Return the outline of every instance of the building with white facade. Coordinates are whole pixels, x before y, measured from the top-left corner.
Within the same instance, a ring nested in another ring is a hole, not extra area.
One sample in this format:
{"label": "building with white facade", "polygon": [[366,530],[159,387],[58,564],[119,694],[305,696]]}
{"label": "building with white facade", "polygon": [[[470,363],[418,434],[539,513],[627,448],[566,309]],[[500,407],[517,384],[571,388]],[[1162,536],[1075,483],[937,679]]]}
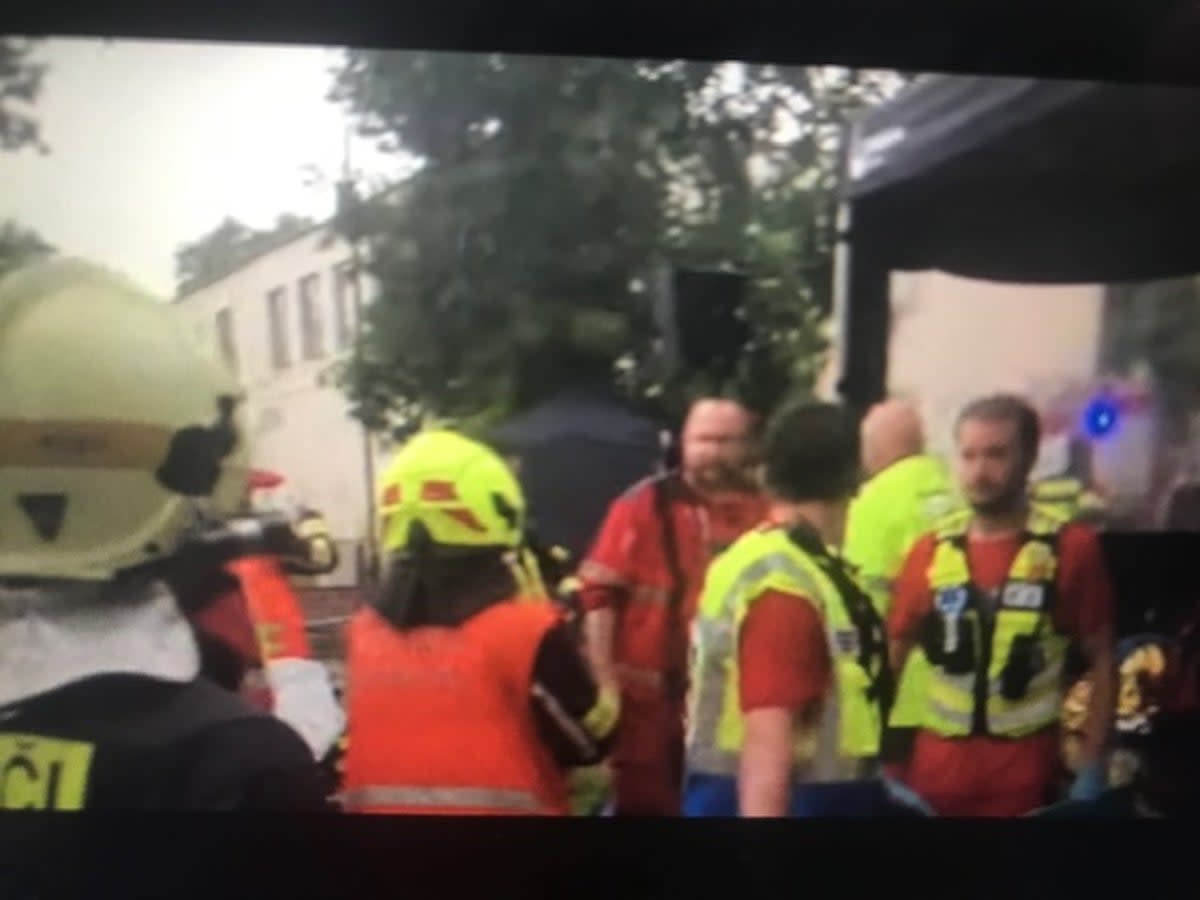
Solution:
{"label": "building with white facade", "polygon": [[368,278],[353,276],[351,247],[326,226],[318,226],[249,260],[232,273],[177,298],[176,307],[194,327],[199,338],[215,346],[236,371],[246,394],[244,412],[253,466],[282,474],[286,480],[275,501],[303,504],[324,513],[342,557],[338,571],[315,581],[317,588],[350,588],[360,585],[372,528],[370,500],[381,448],[372,444],[364,428],[350,416],[348,401],[336,383],[336,371],[352,349],[362,309],[371,289]]}

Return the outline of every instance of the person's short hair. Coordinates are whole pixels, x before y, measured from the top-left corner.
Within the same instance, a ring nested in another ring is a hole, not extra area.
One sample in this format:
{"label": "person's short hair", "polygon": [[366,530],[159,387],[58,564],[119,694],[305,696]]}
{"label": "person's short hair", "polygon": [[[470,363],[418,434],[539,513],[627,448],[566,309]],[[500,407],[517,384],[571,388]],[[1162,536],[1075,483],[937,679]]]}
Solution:
{"label": "person's short hair", "polygon": [[859,426],[856,417],[845,407],[827,403],[806,401],[787,405],[773,416],[766,430],[764,461],[766,486],[776,496],[792,502],[833,501],[848,498],[857,490],[861,475]]}
{"label": "person's short hair", "polygon": [[974,400],[965,406],[956,420],[955,431],[956,436],[965,421],[1010,422],[1016,427],[1020,447],[1027,460],[1033,462],[1037,458],[1041,440],[1041,431],[1038,413],[1028,401],[1016,394],[994,394]]}

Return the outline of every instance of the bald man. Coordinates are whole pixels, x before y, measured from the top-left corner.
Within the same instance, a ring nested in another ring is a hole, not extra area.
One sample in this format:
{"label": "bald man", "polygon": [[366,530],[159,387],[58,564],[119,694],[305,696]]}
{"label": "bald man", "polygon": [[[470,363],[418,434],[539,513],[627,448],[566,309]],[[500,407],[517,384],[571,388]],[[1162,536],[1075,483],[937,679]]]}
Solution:
{"label": "bald man", "polygon": [[[853,567],[882,615],[886,617],[891,603],[893,585],[914,543],[957,504],[956,493],[948,469],[942,461],[926,452],[924,430],[919,411],[911,402],[896,399],[881,403],[869,410],[861,425],[863,464],[869,479],[850,508],[843,555]],[[901,762],[909,755],[924,696],[924,675],[927,664],[922,655],[912,654],[898,684],[898,692],[883,743],[883,760],[893,765],[894,774],[902,774]]]}
{"label": "bald man", "polygon": [[612,504],[591,551],[580,570],[580,596],[588,654],[599,683],[619,691],[622,701],[617,743],[611,757],[614,780],[614,810],[617,815],[673,816],[681,813],[683,726],[689,632],[707,565],[722,550],[763,519],[766,509],[753,477],[757,422],[749,411],[729,399],[703,399],[692,405],[683,428],[681,470],[637,483]]}

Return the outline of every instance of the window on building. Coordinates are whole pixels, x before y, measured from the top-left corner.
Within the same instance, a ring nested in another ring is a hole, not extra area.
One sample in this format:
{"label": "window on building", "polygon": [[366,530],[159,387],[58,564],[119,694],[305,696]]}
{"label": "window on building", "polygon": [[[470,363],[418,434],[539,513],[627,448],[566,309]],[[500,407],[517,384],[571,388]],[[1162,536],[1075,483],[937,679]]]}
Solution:
{"label": "window on building", "polygon": [[228,308],[223,308],[216,313],[216,328],[218,344],[221,355],[228,365],[237,371],[238,367],[238,358],[234,331],[232,310]]}
{"label": "window on building", "polygon": [[291,362],[291,355],[288,324],[286,287],[278,287],[268,294],[268,312],[271,346],[272,362],[275,369],[287,368]]}
{"label": "window on building", "polygon": [[335,287],[334,292],[334,301],[337,349],[346,349],[353,344],[357,322],[357,296],[351,263],[343,263],[335,267],[333,274]]}
{"label": "window on building", "polygon": [[314,273],[306,276],[299,281],[299,301],[300,299],[302,351],[304,358],[308,360],[318,359],[324,355],[324,331],[322,325],[321,308],[319,302],[319,275]]}

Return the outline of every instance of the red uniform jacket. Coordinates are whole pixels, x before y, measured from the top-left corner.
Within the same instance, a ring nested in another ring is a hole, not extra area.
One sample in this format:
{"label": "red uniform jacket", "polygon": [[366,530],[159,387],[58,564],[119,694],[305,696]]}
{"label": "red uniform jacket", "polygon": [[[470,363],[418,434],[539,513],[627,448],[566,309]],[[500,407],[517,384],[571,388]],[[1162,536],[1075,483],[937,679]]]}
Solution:
{"label": "red uniform jacket", "polygon": [[[621,734],[613,758],[618,761],[650,761],[664,754],[661,728],[641,728],[629,720],[644,715],[661,715],[664,703],[672,718],[681,718],[683,697],[663,695],[673,678],[682,683],[688,663],[688,635],[709,562],[721,551],[765,517],[765,502],[756,495],[738,494],[716,499],[702,498],[676,475],[641,481],[613,503],[590,554],[580,569],[581,603],[586,611],[613,607],[618,617],[614,654],[624,696]],[[664,531],[655,500],[655,489],[666,490],[666,508],[674,527],[679,569],[683,577],[681,602],[672,620],[669,608],[672,574],[664,546]]]}

